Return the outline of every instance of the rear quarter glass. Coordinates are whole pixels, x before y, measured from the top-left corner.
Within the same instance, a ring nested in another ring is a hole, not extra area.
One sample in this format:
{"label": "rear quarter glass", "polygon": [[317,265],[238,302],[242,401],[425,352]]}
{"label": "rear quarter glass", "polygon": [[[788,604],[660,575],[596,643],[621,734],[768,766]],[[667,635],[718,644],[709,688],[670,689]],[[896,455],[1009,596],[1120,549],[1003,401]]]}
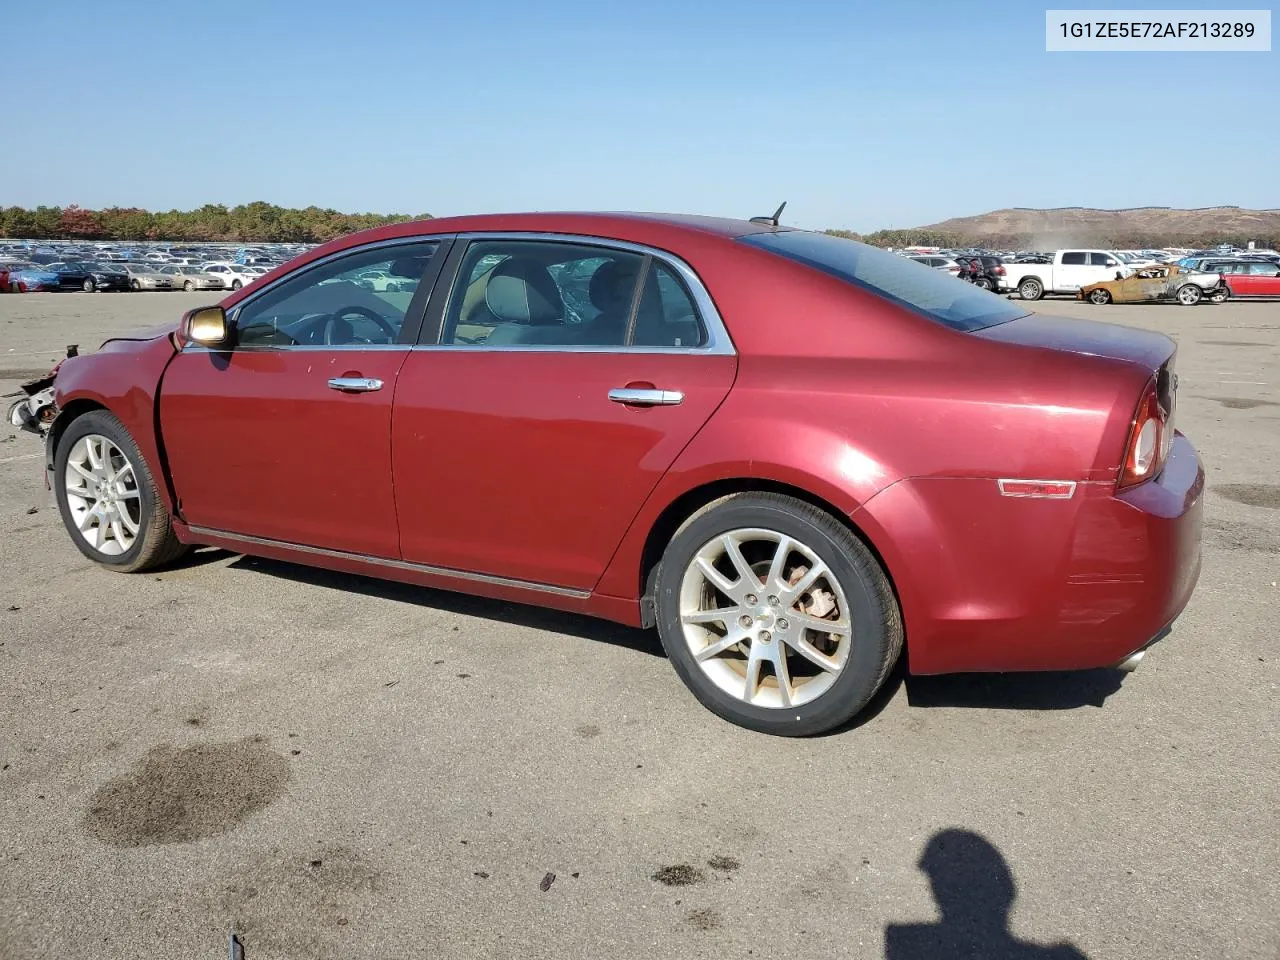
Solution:
{"label": "rear quarter glass", "polygon": [[959,282],[945,273],[903,257],[852,240],[799,230],[781,230],[740,237],[739,241],[836,277],[949,328],[964,332],[980,330],[1026,316],[1027,310],[971,284]]}

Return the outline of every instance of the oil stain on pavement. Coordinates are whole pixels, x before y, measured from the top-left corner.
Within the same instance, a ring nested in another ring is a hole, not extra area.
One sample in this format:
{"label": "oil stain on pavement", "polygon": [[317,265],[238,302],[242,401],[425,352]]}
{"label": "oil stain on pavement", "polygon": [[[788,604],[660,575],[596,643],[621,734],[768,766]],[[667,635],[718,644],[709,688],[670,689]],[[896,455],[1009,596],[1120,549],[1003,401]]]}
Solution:
{"label": "oil stain on pavement", "polygon": [[253,738],[227,743],[198,744],[180,749],[164,743],[152,749],[132,771],[101,786],[93,796],[84,823],[89,832],[101,841],[117,846],[130,847],[189,842],[229,831],[282,795],[290,777],[288,760]]}

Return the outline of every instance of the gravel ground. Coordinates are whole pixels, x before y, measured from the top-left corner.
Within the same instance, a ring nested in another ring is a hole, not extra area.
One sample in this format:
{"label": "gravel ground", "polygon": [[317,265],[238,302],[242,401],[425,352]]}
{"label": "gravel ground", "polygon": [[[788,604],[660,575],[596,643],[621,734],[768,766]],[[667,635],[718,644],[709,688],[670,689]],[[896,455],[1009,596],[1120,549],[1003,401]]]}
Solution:
{"label": "gravel ground", "polygon": [[[229,929],[241,932],[248,960],[290,957],[886,957],[897,960],[969,956],[961,944],[981,941],[983,958],[1026,957],[1025,943],[1070,944],[1089,958],[1269,958],[1280,956],[1280,790],[1277,742],[1280,599],[1280,303],[1105,308],[1059,301],[1035,307],[1164,330],[1180,340],[1180,426],[1200,448],[1209,472],[1204,573],[1189,609],[1136,673],[894,679],[858,727],[806,742],[756,736],[715,719],[683,690],[652,635],[591,620],[207,551],[160,575],[121,576],[98,569],[72,547],[41,483],[38,441],[0,429],[0,515],[7,530],[0,575],[0,958],[225,957]],[[47,369],[69,342],[93,349],[107,334],[160,322],[209,297],[179,294],[0,296],[0,390]]]}

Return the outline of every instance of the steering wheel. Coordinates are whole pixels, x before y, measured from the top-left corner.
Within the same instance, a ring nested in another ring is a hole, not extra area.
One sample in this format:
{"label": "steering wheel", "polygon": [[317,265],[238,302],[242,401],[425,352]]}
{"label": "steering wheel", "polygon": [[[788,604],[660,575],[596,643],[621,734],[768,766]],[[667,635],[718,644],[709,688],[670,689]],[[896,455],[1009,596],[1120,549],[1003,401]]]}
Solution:
{"label": "steering wheel", "polygon": [[386,333],[389,343],[395,343],[398,333],[386,319],[371,309],[356,305],[351,305],[336,310],[327,317],[324,326],[324,341],[326,345],[334,345],[333,336],[337,321],[346,315],[353,314],[367,318],[378,326]]}

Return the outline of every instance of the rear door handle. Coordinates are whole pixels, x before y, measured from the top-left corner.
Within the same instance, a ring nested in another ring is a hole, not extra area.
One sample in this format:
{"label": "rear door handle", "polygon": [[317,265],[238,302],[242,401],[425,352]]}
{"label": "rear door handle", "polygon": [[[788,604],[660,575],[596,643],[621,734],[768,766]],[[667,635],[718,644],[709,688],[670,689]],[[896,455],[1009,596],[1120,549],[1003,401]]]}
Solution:
{"label": "rear door handle", "polygon": [[630,388],[616,388],[610,390],[608,396],[611,401],[626,405],[637,406],[678,405],[684,400],[684,394],[679,391],[654,389]]}
{"label": "rear door handle", "polygon": [[328,388],[346,392],[371,392],[381,390],[384,381],[376,378],[356,377],[337,377],[328,379]]}

